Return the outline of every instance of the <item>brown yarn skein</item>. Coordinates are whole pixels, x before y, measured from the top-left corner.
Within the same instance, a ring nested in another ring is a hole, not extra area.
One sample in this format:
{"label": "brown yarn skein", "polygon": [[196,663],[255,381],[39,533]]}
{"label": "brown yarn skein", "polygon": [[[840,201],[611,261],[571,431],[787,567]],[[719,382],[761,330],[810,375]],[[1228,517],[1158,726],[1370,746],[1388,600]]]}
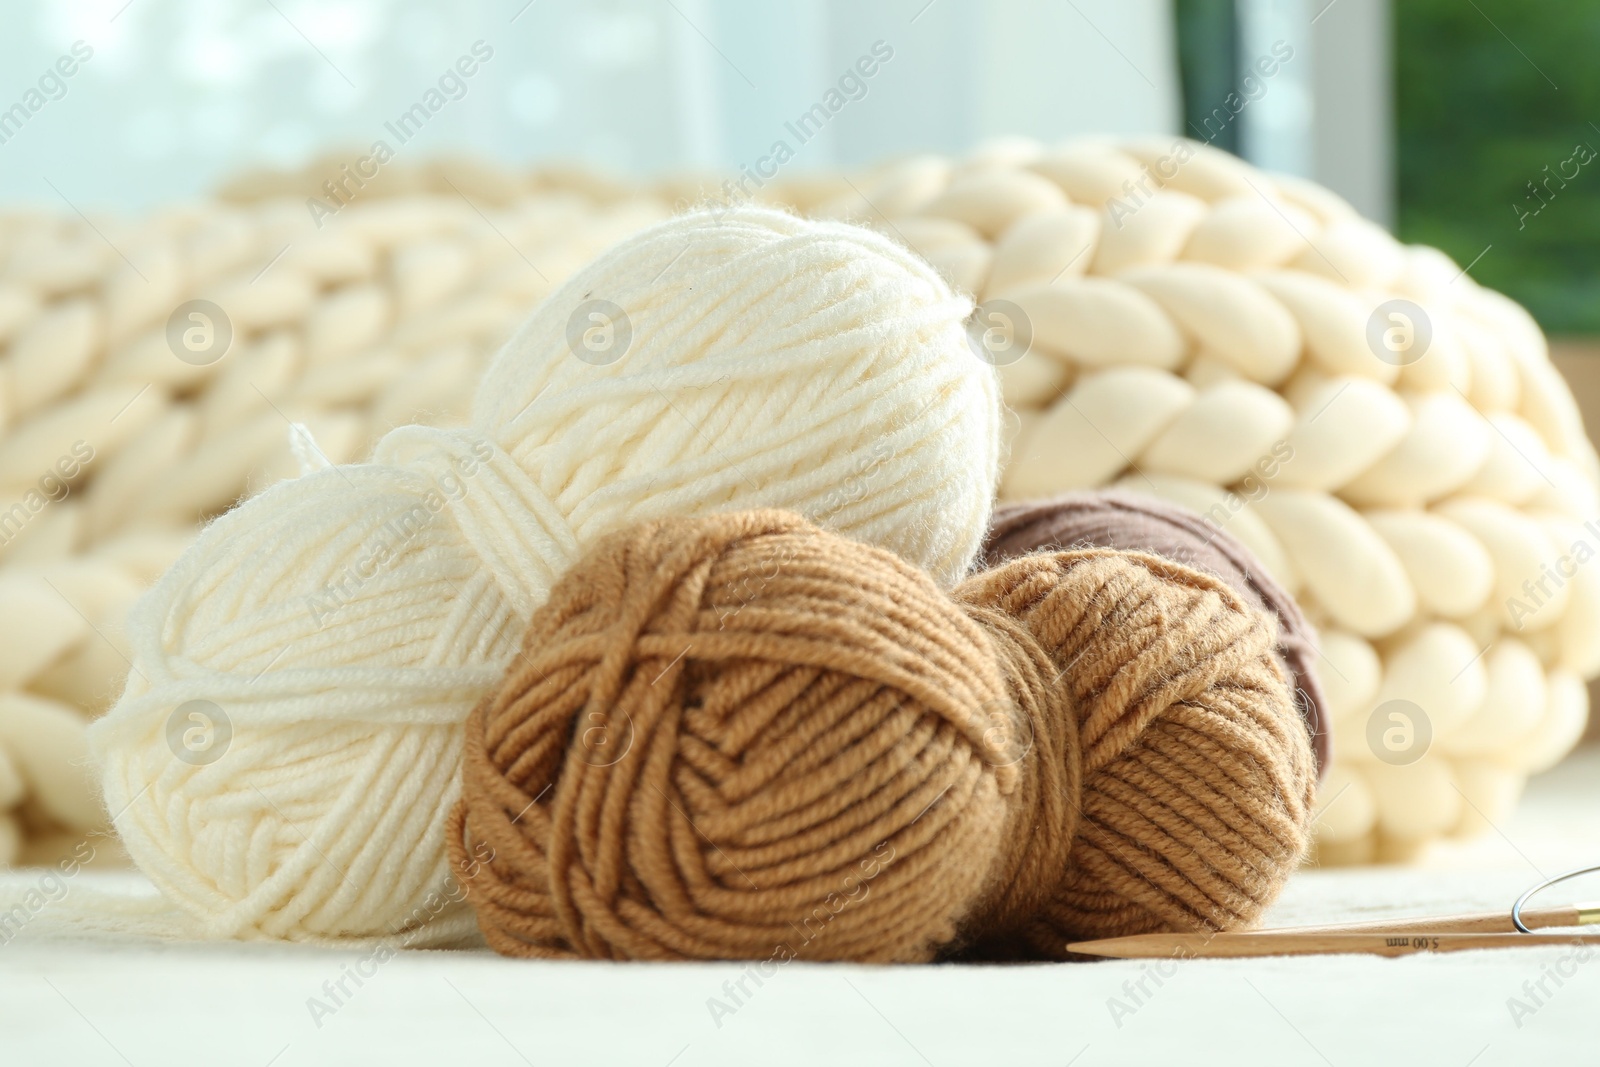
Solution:
{"label": "brown yarn skein", "polygon": [[994,513],[984,549],[985,562],[991,566],[1030,552],[1090,547],[1104,547],[1156,554],[1220,578],[1251,607],[1271,611],[1278,620],[1277,652],[1289,672],[1294,692],[1311,738],[1319,773],[1326,773],[1330,758],[1331,733],[1326,697],[1316,669],[1319,653],[1316,633],[1294,600],[1239,539],[1189,509],[1150,496],[1122,490],[1076,491],[1041,500],[1001,505]]}
{"label": "brown yarn skein", "polygon": [[787,512],[755,511],[647,524],[604,540],[560,581],[527,630],[522,655],[470,718],[453,850],[485,937],[502,954],[537,957],[924,960],[959,951],[1061,958],[1067,940],[1159,929],[1227,929],[1251,923],[1280,889],[1306,848],[1315,773],[1306,736],[1273,653],[1274,625],[1215,579],[1156,557],[1102,550],[1032,555],[978,575],[948,596],[928,576],[886,552],[828,533]]}

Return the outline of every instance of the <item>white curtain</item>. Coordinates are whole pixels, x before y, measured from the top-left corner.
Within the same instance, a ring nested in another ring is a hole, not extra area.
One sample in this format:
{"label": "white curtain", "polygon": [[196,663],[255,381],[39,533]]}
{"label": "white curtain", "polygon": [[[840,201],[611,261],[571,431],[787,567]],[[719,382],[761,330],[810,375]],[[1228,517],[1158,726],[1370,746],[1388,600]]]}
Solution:
{"label": "white curtain", "polygon": [[[1082,133],[1177,132],[1181,127],[1170,8],[1166,0],[449,0],[82,0],[71,4],[32,0],[11,5],[0,53],[0,201],[133,210],[201,195],[228,174],[255,165],[294,167],[326,152],[360,152],[385,139],[399,159],[462,151],[509,163],[564,159],[639,175],[688,168],[728,172],[755,165],[785,140],[795,172],[922,150],[956,153],[997,135],[1022,134],[1049,140]],[[434,91],[443,104],[401,144],[390,125]],[[93,53],[68,77],[48,76],[79,42]],[[812,114],[803,141],[787,125]]]}

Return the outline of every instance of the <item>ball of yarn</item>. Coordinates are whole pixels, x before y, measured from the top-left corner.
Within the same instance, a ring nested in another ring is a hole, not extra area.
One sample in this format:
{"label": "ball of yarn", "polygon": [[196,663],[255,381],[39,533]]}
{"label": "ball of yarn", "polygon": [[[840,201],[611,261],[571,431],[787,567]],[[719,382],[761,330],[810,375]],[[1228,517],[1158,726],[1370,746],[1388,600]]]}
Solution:
{"label": "ball of yarn", "polygon": [[1006,504],[996,509],[983,555],[988,566],[1031,552],[1087,547],[1105,547],[1156,554],[1218,577],[1254,609],[1270,611],[1278,621],[1277,653],[1290,673],[1294,692],[1311,739],[1319,773],[1326,771],[1330,753],[1330,717],[1316,666],[1318,653],[1316,632],[1293,599],[1240,540],[1188,509],[1152,497],[1124,491],[1066,493],[1046,500]]}
{"label": "ball of yarn", "polygon": [[1069,940],[1160,929],[1222,929],[1253,922],[1307,848],[1314,775],[1309,743],[1272,650],[1274,623],[1215,579],[1159,557],[1100,549],[1029,555],[977,575],[947,596],[927,574],[890,554],[771,510],[648,523],[608,538],[561,580],[533,619],[502,683],[468,718],[462,798],[451,843],[484,936],[502,954],[537,957],[924,960],[952,952],[1060,958]]}
{"label": "ball of yarn", "polygon": [[1600,462],[1538,326],[1521,306],[1483,287],[1438,249],[1402,244],[1322,186],[1266,172],[1193,140],[1157,137],[981,147],[965,159],[910,158],[861,177],[809,211],[837,217],[893,218],[894,231],[980,301],[993,332],[1005,399],[1016,416],[1000,497],[1009,502],[1110,485],[1170,500],[1206,515],[1245,543],[1316,623],[1334,749],[1315,832],[1319,864],[1409,860],[1435,839],[1487,834],[1509,816],[1528,776],[1559,761],[1582,736],[1589,701],[1583,680],[1600,674],[1600,569],[1574,564],[1596,552],[1596,535],[1584,526],[1600,511]]}
{"label": "ball of yarn", "polygon": [[[756,505],[789,507],[850,535],[894,549],[949,583],[965,572],[981,541],[998,468],[999,408],[993,371],[969,351],[964,324],[971,307],[915,256],[867,230],[752,208],[679,217],[630,238],[582,270],[543,302],[485,372],[468,429],[399,428],[385,436],[369,464],[325,468],[270,489],[213,523],[145,598],[129,620],[133,670],[127,691],[94,732],[108,806],[130,854],[162,891],[197,918],[208,936],[333,937],[383,935],[432,921],[429,903],[450,885],[444,832],[457,791],[463,719],[515,655],[523,628],[558,576],[601,536],[652,518]],[[443,940],[471,924],[459,907],[435,924]]]}

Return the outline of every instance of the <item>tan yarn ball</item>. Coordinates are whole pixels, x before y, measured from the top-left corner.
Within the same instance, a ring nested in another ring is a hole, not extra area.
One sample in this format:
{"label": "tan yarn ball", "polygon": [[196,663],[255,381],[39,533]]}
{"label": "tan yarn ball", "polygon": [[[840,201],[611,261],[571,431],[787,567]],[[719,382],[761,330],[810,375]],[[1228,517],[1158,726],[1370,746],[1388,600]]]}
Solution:
{"label": "tan yarn ball", "polygon": [[924,573],[886,552],[819,529],[786,512],[754,511],[651,523],[613,535],[575,564],[534,617],[504,681],[468,718],[463,792],[451,846],[485,937],[502,954],[539,957],[925,960],[951,953],[1061,958],[1070,939],[1162,929],[1227,929],[1252,923],[1300,860],[1307,842],[1315,770],[1307,738],[1273,651],[1274,624],[1214,579],[1156,557],[1097,550],[1033,555],[977,575],[948,596]]}

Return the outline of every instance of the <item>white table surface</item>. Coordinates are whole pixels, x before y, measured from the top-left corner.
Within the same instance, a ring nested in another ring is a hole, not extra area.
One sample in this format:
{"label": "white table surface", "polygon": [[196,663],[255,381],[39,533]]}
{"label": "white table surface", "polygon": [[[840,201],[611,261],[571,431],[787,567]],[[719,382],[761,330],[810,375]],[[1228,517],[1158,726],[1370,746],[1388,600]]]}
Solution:
{"label": "white table surface", "polygon": [[[1576,1064],[1600,1061],[1600,955],[1576,968],[1532,1014],[1515,1020],[1508,1004],[1571,949],[1526,949],[1395,959],[1348,957],[1186,961],[1131,1013],[1115,1019],[1109,1003],[1150,964],[1118,961],[1065,965],[873,967],[788,963],[730,1015],[714,1021],[706,1003],[743,970],[740,965],[555,964],[502,959],[486,952],[407,952],[385,963],[331,1015],[315,1019],[307,1003],[360,954],[288,945],[170,943],[21,935],[0,948],[0,1065],[188,1065],[255,1067],[324,1064],[626,1064],[655,1067],[737,1063],[914,1065],[1114,1064],[1427,1065]],[[1501,908],[1533,879],[1600,860],[1600,750],[1588,750],[1534,782],[1517,815],[1484,840],[1437,849],[1423,866],[1302,871],[1268,919],[1277,924]],[[1600,877],[1569,891],[1600,898]],[[78,877],[113,884],[117,875],[86,871]]]}

